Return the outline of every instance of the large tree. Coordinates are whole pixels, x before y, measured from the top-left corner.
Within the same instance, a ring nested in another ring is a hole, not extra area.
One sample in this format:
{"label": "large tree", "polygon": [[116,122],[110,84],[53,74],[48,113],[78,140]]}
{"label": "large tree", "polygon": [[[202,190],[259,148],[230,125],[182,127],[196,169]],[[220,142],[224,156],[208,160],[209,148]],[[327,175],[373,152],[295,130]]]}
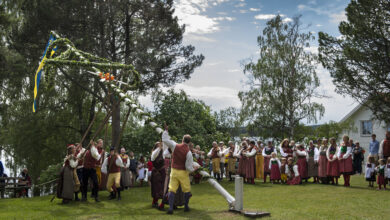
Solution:
{"label": "large tree", "polygon": [[340,36],[334,37],[322,32],[319,33],[319,57],[324,67],[329,70],[338,93],[351,96],[360,103],[366,106],[372,110],[375,117],[390,124],[390,19],[390,1],[386,0],[352,0],[346,9],[347,21],[342,21],[339,26]]}
{"label": "large tree", "polygon": [[281,16],[278,16],[268,21],[262,33],[257,40],[259,47],[259,58],[256,63],[252,61],[245,65],[244,70],[245,74],[248,74],[248,89],[239,93],[239,97],[242,103],[242,113],[248,125],[252,127],[257,127],[262,136],[280,137],[283,136],[293,137],[295,127],[299,125],[299,122],[305,119],[309,122],[315,122],[318,117],[323,115],[324,107],[320,104],[312,101],[312,98],[316,96],[316,89],[320,83],[316,73],[316,56],[310,52],[306,51],[305,48],[310,46],[310,41],[314,39],[311,33],[304,33],[300,24],[299,17],[295,17],[291,23],[283,23]]}
{"label": "large tree", "polygon": [[[57,152],[65,152],[66,143],[73,143],[80,139],[93,119],[99,106],[108,97],[109,103],[105,102],[105,107],[114,109],[112,120],[111,140],[115,140],[114,145],[118,147],[121,130],[121,110],[125,111],[117,98],[108,94],[104,84],[87,72],[73,67],[61,67],[56,75],[44,76],[41,85],[38,112],[33,114],[31,110],[34,82],[34,75],[51,30],[54,30],[63,37],[69,38],[77,48],[110,60],[133,65],[141,73],[142,81],[133,93],[144,93],[161,85],[170,85],[188,79],[195,68],[201,64],[204,57],[200,55],[194,55],[194,46],[181,44],[185,28],[179,25],[177,19],[174,15],[173,1],[157,0],[97,1],[24,0],[12,1],[0,1],[3,13],[15,17],[15,23],[5,31],[1,31],[0,39],[11,53],[7,58],[5,67],[1,66],[0,78],[1,88],[1,129],[7,136],[2,136],[0,145],[4,146],[13,151],[20,164],[27,165],[32,172],[34,178],[38,178],[40,170],[55,161],[59,161],[63,155]],[[128,75],[112,70],[117,80],[128,81]],[[106,111],[103,107],[103,114],[98,114],[95,125],[100,123]],[[87,136],[87,140],[96,129],[96,125]],[[42,160],[42,154],[48,158]]]}

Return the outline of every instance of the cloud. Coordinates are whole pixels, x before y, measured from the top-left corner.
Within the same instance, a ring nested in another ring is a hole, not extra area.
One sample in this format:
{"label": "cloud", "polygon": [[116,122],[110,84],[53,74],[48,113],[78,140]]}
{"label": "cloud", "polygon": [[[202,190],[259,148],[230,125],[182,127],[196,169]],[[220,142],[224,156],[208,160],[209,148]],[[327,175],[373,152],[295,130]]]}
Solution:
{"label": "cloud", "polygon": [[256,12],[260,11],[260,9],[258,8],[250,8],[249,11]]}
{"label": "cloud", "polygon": [[[177,16],[181,25],[186,24],[186,30],[185,34],[197,33],[198,34],[206,34],[216,32],[220,30],[219,24],[220,18],[216,18],[210,17],[205,14],[207,9],[211,8],[228,1],[229,0],[211,0],[213,1],[207,0],[175,0],[174,4],[175,8],[175,16]],[[233,19],[230,17],[225,17],[227,18],[222,20],[226,20]]]}
{"label": "cloud", "polygon": [[317,24],[314,26],[318,27],[322,27],[324,25],[320,24]]}
{"label": "cloud", "polygon": [[236,72],[240,72],[243,70],[237,69],[230,69],[227,71],[231,73]]}
{"label": "cloud", "polygon": [[314,54],[318,54],[318,46],[309,46],[311,47],[306,47],[305,46],[304,51],[309,52]]}
{"label": "cloud", "polygon": [[287,17],[288,18],[285,18],[281,21],[284,23],[288,23],[294,21],[292,19]]}
{"label": "cloud", "polygon": [[239,12],[243,14],[249,12],[246,10],[243,9],[239,10]]}
{"label": "cloud", "polygon": [[333,23],[340,23],[342,21],[347,21],[347,17],[345,13],[345,11],[342,11],[338,13],[334,13],[330,14],[330,15],[331,20],[329,20]]}
{"label": "cloud", "polygon": [[258,20],[267,20],[272,19],[276,17],[276,14],[258,14],[260,15],[256,15],[254,18]]}
{"label": "cloud", "polygon": [[235,5],[236,8],[243,7],[247,6],[246,5],[246,3],[242,2],[240,3]]}
{"label": "cloud", "polygon": [[225,16],[227,17],[217,17],[212,19],[215,21],[225,21],[223,20],[229,21],[233,21],[237,19],[233,17],[229,17]]}
{"label": "cloud", "polygon": [[215,42],[216,40],[212,38],[200,35],[194,34],[190,34],[186,35],[186,40],[193,41],[209,42]]}

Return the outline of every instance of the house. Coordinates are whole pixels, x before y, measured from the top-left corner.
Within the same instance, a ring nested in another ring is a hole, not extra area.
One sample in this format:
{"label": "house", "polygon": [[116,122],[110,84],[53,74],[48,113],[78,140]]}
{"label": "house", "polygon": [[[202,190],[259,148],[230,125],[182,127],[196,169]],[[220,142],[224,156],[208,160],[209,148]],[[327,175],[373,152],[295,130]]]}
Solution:
{"label": "house", "polygon": [[372,119],[373,115],[371,110],[365,106],[359,104],[358,106],[357,106],[343,118],[341,119],[340,123],[350,120],[354,125],[355,129],[351,130],[347,130],[343,131],[343,134],[347,134],[354,142],[359,142],[361,146],[365,149],[366,153],[365,154],[365,158],[366,160],[369,152],[369,144],[372,138],[371,137],[372,134],[376,134],[377,139],[380,143],[385,137],[385,132],[390,130],[390,124],[386,124],[385,122]]}

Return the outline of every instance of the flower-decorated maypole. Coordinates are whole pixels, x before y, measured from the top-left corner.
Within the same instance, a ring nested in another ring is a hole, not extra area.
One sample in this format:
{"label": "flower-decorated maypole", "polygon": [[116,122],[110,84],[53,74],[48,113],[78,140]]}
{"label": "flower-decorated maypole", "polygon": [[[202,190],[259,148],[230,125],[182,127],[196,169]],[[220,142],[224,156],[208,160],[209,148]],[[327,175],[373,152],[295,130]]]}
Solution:
{"label": "flower-decorated maypole", "polygon": [[[84,70],[93,77],[98,78],[101,84],[105,87],[109,94],[114,96],[116,100],[125,103],[130,109],[132,113],[147,124],[153,127],[159,134],[163,131],[152,119],[150,114],[144,111],[137,102],[132,97],[133,92],[137,90],[140,82],[140,74],[135,69],[133,65],[119,63],[108,60],[77,49],[73,43],[66,38],[62,38],[54,32],[50,32],[53,37],[49,42],[41,61],[40,68],[44,70],[48,79],[52,78],[49,74],[56,74],[58,68],[69,67],[76,67]],[[121,81],[112,74],[111,75],[110,70],[119,70],[125,80]]]}

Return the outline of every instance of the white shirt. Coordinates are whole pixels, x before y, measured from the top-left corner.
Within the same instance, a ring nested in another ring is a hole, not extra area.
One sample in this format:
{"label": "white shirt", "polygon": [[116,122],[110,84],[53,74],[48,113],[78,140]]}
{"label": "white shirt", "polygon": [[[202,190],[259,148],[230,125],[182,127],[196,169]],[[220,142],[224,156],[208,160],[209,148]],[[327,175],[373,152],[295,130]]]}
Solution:
{"label": "white shirt", "polygon": [[371,167],[368,167],[368,164],[370,164],[370,163],[367,163],[366,163],[365,168],[365,178],[371,178],[372,173],[375,171],[375,165],[376,164],[372,163],[371,164]]}
{"label": "white shirt", "polygon": [[[104,160],[101,170],[101,172],[106,173],[107,173],[108,163],[108,157]],[[116,166],[120,167],[124,167],[123,161],[122,160],[119,155],[118,155],[115,162]]]}
{"label": "white shirt", "polygon": [[[348,146],[347,149],[346,153],[344,154],[342,159],[346,159],[351,156],[352,152],[352,147]],[[341,156],[341,146],[338,150],[338,153],[337,154],[339,159]]]}
{"label": "white shirt", "polygon": [[[212,153],[214,148],[211,148],[211,149],[207,155],[207,156],[211,158],[212,157]],[[222,157],[222,153],[220,149],[217,154],[217,156],[221,158]]]}
{"label": "white shirt", "polygon": [[[285,171],[287,176],[291,177],[292,173],[291,175],[290,170],[288,164],[286,164],[285,167]],[[294,170],[295,177],[299,176],[298,167],[299,166],[295,165],[293,167],[293,172]]]}
{"label": "white shirt", "polygon": [[[317,162],[318,162],[319,158],[319,152],[318,148],[314,147],[314,161]],[[307,153],[307,160],[308,162],[310,155],[309,157],[309,153]]]}
{"label": "white shirt", "polygon": [[[165,143],[166,146],[170,148],[173,153],[177,144],[175,141],[171,140],[169,135],[167,131],[164,131],[162,134],[162,142]],[[186,159],[185,166],[187,171],[192,172],[195,170],[194,167],[193,161],[193,157],[191,151],[188,151],[187,156],[186,154]]]}
{"label": "white shirt", "polygon": [[151,155],[151,161],[155,161],[155,160],[158,156],[161,150],[161,148],[158,148],[154,150]]}
{"label": "white shirt", "polygon": [[277,158],[271,158],[269,164],[269,169],[271,169],[272,163],[272,161],[277,161],[279,168],[281,167],[281,163],[279,159]]}
{"label": "white shirt", "polygon": [[256,155],[257,152],[255,148],[251,148],[253,149],[249,152],[248,151],[243,154],[247,157],[254,157],[252,156]]}
{"label": "white shirt", "polygon": [[334,154],[332,159],[330,159],[330,150],[332,146],[328,147],[328,148],[326,152],[326,156],[329,162],[330,161],[331,162],[337,160],[338,156],[337,155],[338,147],[334,147],[336,148],[336,153]]}
{"label": "white shirt", "polygon": [[101,156],[98,151],[96,147],[95,146],[91,146],[90,152],[92,157],[97,160],[99,160]]}
{"label": "white shirt", "polygon": [[[264,152],[266,152],[266,149],[271,149],[267,146],[265,147],[264,147],[262,151],[262,155],[265,157],[271,157],[271,155],[268,155]],[[273,152],[277,153],[276,149],[274,146],[274,151]]]}

